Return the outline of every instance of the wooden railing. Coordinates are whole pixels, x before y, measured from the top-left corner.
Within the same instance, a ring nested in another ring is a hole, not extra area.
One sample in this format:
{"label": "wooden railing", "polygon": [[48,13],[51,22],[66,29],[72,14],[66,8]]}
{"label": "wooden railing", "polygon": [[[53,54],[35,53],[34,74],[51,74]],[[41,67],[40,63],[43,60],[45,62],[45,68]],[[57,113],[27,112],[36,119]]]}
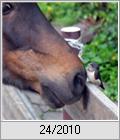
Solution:
{"label": "wooden railing", "polygon": [[16,88],[15,87],[3,85],[2,88],[2,92],[3,90],[2,95],[2,119],[5,120],[33,120],[39,118],[36,115],[35,111],[32,106],[32,105],[25,95],[24,92],[22,92]]}
{"label": "wooden railing", "polygon": [[64,119],[67,119],[72,120],[70,119],[79,120],[117,120],[118,118],[118,109],[117,105],[112,102],[109,98],[104,95],[104,94],[99,88],[92,84],[88,83],[87,85],[89,94],[89,100],[88,107],[85,111],[85,109],[83,109],[83,106],[82,101],[80,101],[72,105],[66,106],[65,105],[63,113],[64,115]]}
{"label": "wooden railing", "polygon": [[[83,108],[82,99],[78,102],[74,104],[66,106],[63,109],[63,119],[68,120],[110,120],[117,120],[118,116],[118,111],[117,113],[118,108],[117,105],[112,102],[109,98],[105,96],[101,90],[94,85],[89,83],[87,83],[88,90],[86,91],[89,92],[89,101],[87,110],[86,110]],[[11,120],[29,120],[42,119],[37,114],[31,102],[26,96],[26,94],[32,94],[28,92],[22,92],[16,88],[9,86],[3,85],[2,100],[2,113],[3,119]],[[39,95],[33,94],[32,96],[32,100],[35,95],[34,102],[35,104],[39,103]]]}

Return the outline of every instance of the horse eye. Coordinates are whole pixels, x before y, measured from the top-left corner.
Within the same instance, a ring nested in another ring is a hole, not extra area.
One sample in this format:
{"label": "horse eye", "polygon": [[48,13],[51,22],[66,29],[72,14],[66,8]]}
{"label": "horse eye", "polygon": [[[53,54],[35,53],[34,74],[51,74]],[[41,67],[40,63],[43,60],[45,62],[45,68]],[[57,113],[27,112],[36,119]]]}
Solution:
{"label": "horse eye", "polygon": [[5,15],[11,12],[13,9],[14,8],[12,4],[10,3],[7,3],[3,4],[3,10],[2,8],[3,14],[4,15]]}

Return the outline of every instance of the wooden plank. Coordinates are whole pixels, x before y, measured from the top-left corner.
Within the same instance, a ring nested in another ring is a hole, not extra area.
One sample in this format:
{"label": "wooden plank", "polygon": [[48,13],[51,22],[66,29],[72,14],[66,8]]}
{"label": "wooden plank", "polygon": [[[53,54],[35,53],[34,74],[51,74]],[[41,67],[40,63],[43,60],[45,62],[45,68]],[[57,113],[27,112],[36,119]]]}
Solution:
{"label": "wooden plank", "polygon": [[[95,85],[88,83],[87,86],[89,90],[90,96],[89,104],[88,105],[88,109],[86,110],[83,109],[82,100],[72,105],[71,105],[64,107],[64,109],[68,114],[68,115],[75,120],[115,120],[117,119],[117,105],[116,105],[102,93],[102,91],[98,89]],[[3,85],[2,102],[2,107],[3,119],[16,120],[32,120],[38,119],[36,114],[30,102],[22,92],[16,88],[9,86]]]}
{"label": "wooden plank", "polygon": [[117,105],[112,102],[109,98],[105,96],[101,90],[99,88],[92,84],[88,83],[87,85],[89,94],[90,96],[89,102],[87,110],[84,110],[83,107],[82,103],[82,99],[78,102],[74,104],[66,106],[64,109],[68,114],[69,115],[73,118],[71,119],[78,120],[117,120],[118,116],[117,109],[118,111],[118,109]]}
{"label": "wooden plank", "polygon": [[32,107],[32,106],[28,100],[22,92],[16,88],[15,87],[3,85],[2,88],[2,113],[3,117],[2,118],[6,120],[27,120],[25,119],[29,120],[38,119],[33,108]]}

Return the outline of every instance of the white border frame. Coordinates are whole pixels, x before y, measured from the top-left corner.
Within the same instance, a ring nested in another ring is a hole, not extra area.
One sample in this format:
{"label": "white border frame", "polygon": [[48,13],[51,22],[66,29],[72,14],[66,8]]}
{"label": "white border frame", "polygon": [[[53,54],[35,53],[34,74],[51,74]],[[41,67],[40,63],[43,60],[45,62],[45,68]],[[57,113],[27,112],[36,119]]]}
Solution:
{"label": "white border frame", "polygon": [[2,11],[1,14],[1,55],[0,53],[1,57],[0,56],[1,60],[1,122],[70,122],[68,121],[73,122],[119,122],[119,105],[120,107],[119,98],[120,100],[119,93],[119,75],[120,77],[119,72],[119,65],[120,67],[119,62],[119,27],[120,29],[119,24],[119,0],[114,1],[112,0],[108,0],[110,1],[106,0],[105,1],[103,0],[104,1],[94,0],[96,1],[92,0],[92,1],[87,0],[83,1],[85,0],[80,1],[82,0],[74,1],[66,1],[68,0],[62,1],[64,0],[58,1],[59,0],[51,1],[53,0],[41,1],[36,0],[34,1],[28,0],[22,1],[24,0],[20,1],[14,0],[7,1],[3,0],[2,2],[1,0],[1,10],[2,8],[2,3],[5,2],[17,2],[21,3],[26,2],[33,2],[31,3],[38,2],[53,2],[51,3],[60,2],[72,2],[70,3],[75,2],[73,3],[77,2],[75,3],[84,2],[88,3],[91,2],[100,2],[98,3],[102,2],[113,3],[118,3],[118,120],[2,120],[2,65],[3,67],[2,60]]}

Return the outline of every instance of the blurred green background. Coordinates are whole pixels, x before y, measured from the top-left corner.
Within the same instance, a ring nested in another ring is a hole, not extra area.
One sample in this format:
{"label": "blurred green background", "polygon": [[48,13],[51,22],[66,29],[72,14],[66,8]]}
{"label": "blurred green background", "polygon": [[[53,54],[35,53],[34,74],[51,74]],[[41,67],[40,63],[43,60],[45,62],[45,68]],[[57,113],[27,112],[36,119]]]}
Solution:
{"label": "blurred green background", "polygon": [[85,48],[82,56],[84,60],[86,67],[88,63],[92,62],[96,62],[101,65],[100,66],[101,75],[104,83],[105,83],[105,88],[104,93],[113,101],[117,101],[118,95],[118,23],[117,19],[118,5],[116,2],[112,3],[93,2],[89,3],[73,3],[61,2],[47,3],[43,2],[45,3],[38,3],[39,6],[48,19],[55,24],[61,27],[62,26],[66,26],[73,25],[80,22],[80,20],[90,18],[92,17],[95,21],[102,21],[102,25],[99,29],[99,31],[97,34],[90,43],[86,44],[85,43]]}

